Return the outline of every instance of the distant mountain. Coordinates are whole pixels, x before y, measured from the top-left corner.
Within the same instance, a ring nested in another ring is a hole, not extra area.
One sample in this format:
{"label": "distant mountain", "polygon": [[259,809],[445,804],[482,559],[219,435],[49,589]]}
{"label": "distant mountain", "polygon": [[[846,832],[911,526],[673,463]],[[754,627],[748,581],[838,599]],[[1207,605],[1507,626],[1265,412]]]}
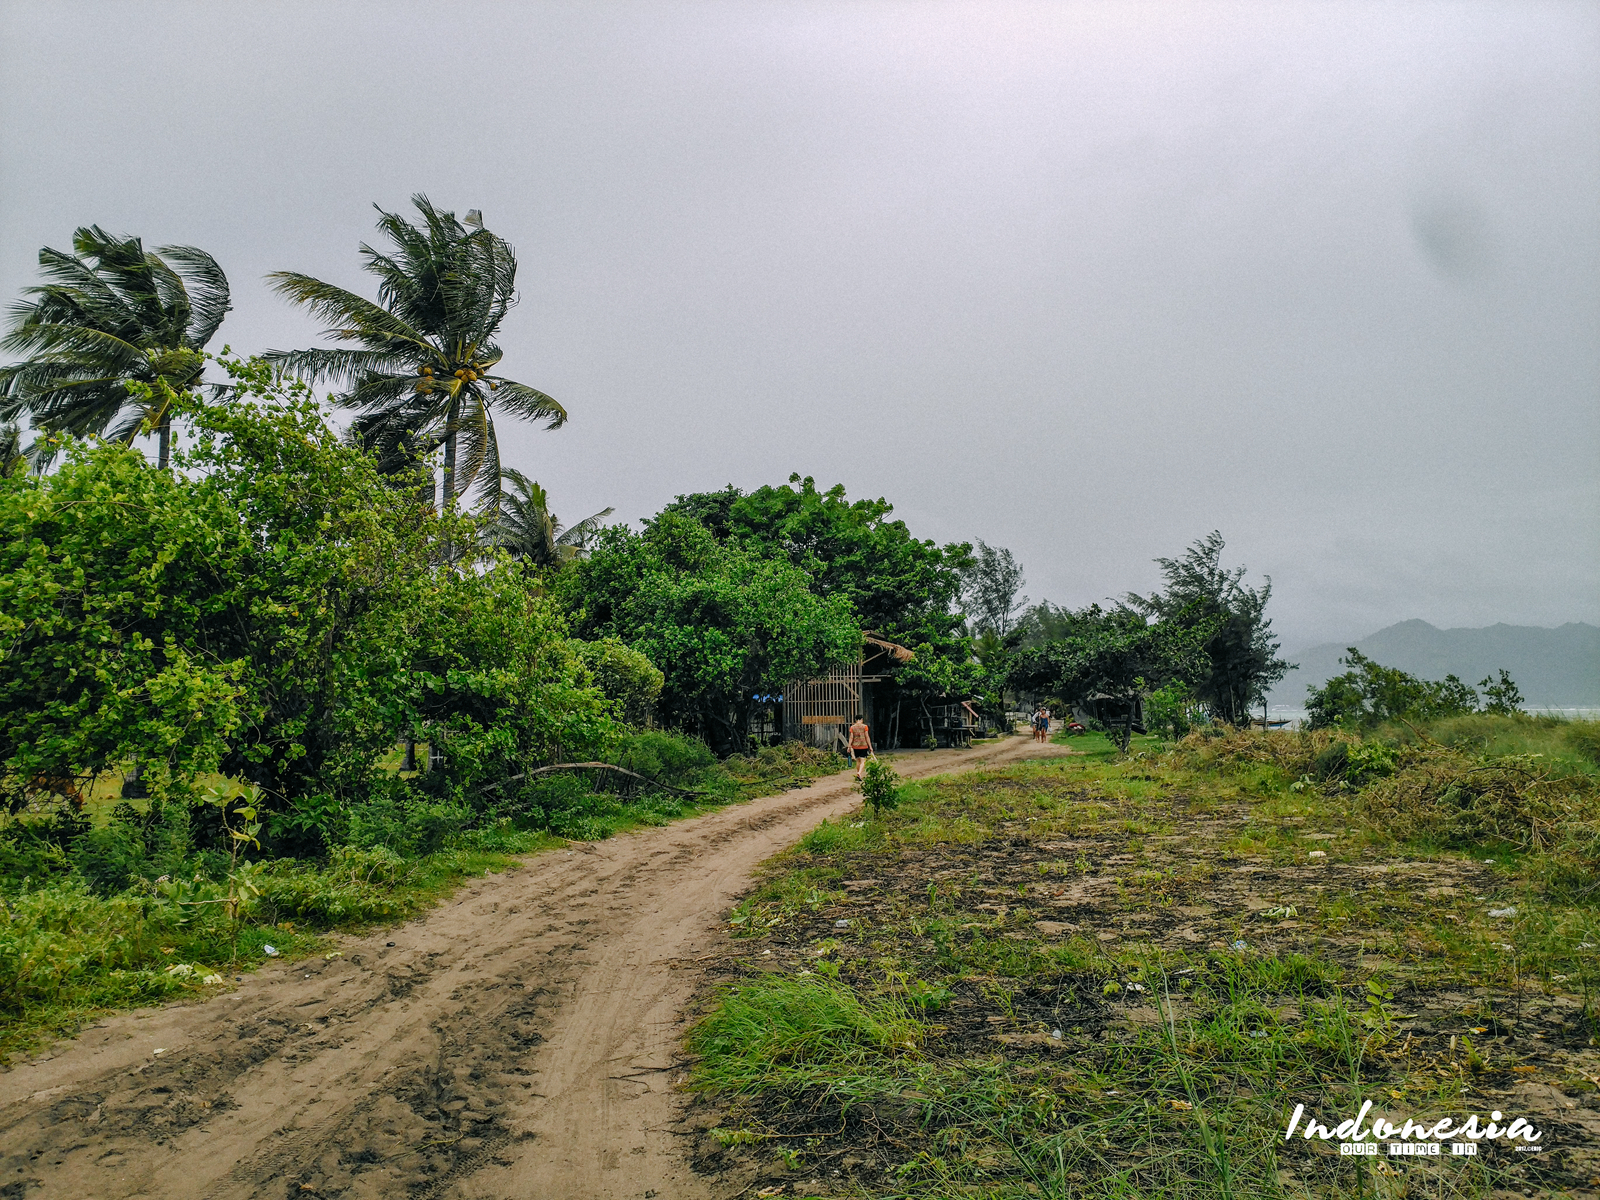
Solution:
{"label": "distant mountain", "polygon": [[1351,645],[1382,665],[1396,667],[1423,678],[1437,681],[1452,673],[1471,685],[1503,668],[1513,677],[1530,707],[1600,707],[1600,628],[1583,623],[1569,623],[1554,629],[1499,624],[1479,629],[1439,629],[1418,618],[1393,625],[1354,642],[1325,643],[1283,654],[1300,668],[1290,672],[1271,694],[1273,704],[1303,705],[1308,687],[1317,686],[1346,669],[1339,661]]}

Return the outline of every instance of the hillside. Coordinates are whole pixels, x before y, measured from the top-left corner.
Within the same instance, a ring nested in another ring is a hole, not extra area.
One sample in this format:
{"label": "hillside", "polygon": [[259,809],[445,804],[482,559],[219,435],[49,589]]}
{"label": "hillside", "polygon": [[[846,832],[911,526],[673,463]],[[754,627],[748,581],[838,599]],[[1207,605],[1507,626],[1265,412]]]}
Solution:
{"label": "hillside", "polygon": [[1272,692],[1273,703],[1295,705],[1303,703],[1308,686],[1318,685],[1344,669],[1339,661],[1350,645],[1377,661],[1428,679],[1440,679],[1451,673],[1472,684],[1504,667],[1516,681],[1530,707],[1600,706],[1600,628],[1583,623],[1569,623],[1555,629],[1498,624],[1485,628],[1439,629],[1424,621],[1415,619],[1401,622],[1356,641],[1326,643],[1289,651],[1284,656],[1298,665]]}

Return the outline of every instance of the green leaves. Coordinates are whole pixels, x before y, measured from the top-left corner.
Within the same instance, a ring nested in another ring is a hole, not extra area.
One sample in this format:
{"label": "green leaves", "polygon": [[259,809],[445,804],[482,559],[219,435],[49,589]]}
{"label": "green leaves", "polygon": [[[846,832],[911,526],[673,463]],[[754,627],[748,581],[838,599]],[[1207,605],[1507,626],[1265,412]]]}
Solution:
{"label": "green leaves", "polygon": [[820,598],[846,600],[861,627],[915,651],[915,661],[895,669],[894,679],[878,697],[884,704],[901,692],[928,697],[970,694],[979,680],[959,609],[964,573],[972,564],[971,547],[963,543],[943,546],[914,538],[903,521],[892,520],[893,506],[881,498],[849,501],[841,484],[821,492],[812,478],[794,474],[786,486],[763,487],[747,495],[731,487],[720,492],[681,496],[656,519],[688,517],[712,533],[719,543],[740,547],[766,558],[784,558],[807,575],[809,589]]}
{"label": "green leaves", "polygon": [[1144,616],[1125,608],[1106,612],[1095,605],[1076,613],[1056,612],[1059,636],[1049,643],[1019,652],[1012,667],[1011,685],[1025,692],[1055,697],[1068,704],[1078,704],[1098,694],[1122,700],[1129,719],[1112,734],[1125,750],[1132,719],[1132,704],[1145,692],[1176,681],[1189,682],[1204,678],[1209,666],[1204,646],[1213,628],[1208,623],[1189,628],[1172,621],[1148,622]]}
{"label": "green leaves", "polygon": [[[1452,674],[1437,682],[1420,679],[1397,668],[1383,667],[1351,646],[1342,661],[1352,669],[1308,690],[1307,708],[1311,729],[1338,726],[1354,729],[1372,727],[1396,719],[1431,720],[1473,713],[1477,706],[1477,693]],[[1516,688],[1502,671],[1504,682]]]}
{"label": "green leaves", "polygon": [[206,604],[198,601],[214,587],[225,514],[212,505],[194,503],[183,481],[150,468],[139,454],[118,445],[75,446],[61,470],[48,479],[16,477],[0,481],[0,770],[15,789],[40,776],[96,772],[124,759],[160,761],[185,774],[214,769],[243,719],[243,664],[235,654],[193,652]]}
{"label": "green leaves", "polygon": [[892,810],[899,805],[899,776],[887,761],[874,756],[866,763],[862,778],[857,785],[874,817],[881,817],[884,812]]}
{"label": "green leaves", "polygon": [[344,829],[348,809],[388,784],[377,763],[400,734],[424,723],[446,762],[425,781],[435,791],[455,794],[570,749],[597,753],[610,726],[604,698],[588,686],[556,607],[510,566],[461,574],[452,569],[446,547],[476,544],[471,521],[435,515],[404,478],[396,482],[330,430],[304,385],[287,384],[262,362],[221,361],[235,389],[226,406],[185,395],[174,400],[196,431],[177,473],[159,472],[125,447],[71,445],[63,468],[50,478],[0,477],[0,779],[15,801],[130,762],[142,764],[155,791],[187,791],[195,775],[216,771],[258,785],[244,817],[235,802],[225,840],[238,847],[316,854]]}
{"label": "green leaves", "polygon": [[395,249],[387,254],[362,245],[365,268],[380,281],[377,302],[304,274],[282,270],[269,276],[276,291],[330,323],[323,335],[353,347],[267,352],[267,360],[310,381],[330,381],[344,389],[337,402],[362,413],[355,426],[355,434],[367,447],[392,449],[406,443],[445,444],[445,509],[453,506],[455,498],[479,482],[491,498],[499,495],[501,472],[493,415],[495,408],[557,428],[567,419],[563,406],[542,391],[492,373],[503,355],[494,339],[515,298],[516,259],[510,244],[482,227],[471,230],[419,194],[412,199],[421,224],[382,210],[379,225]]}
{"label": "green leaves", "polygon": [[[35,300],[15,307],[16,322],[0,346],[26,356],[24,361],[0,369],[0,412],[11,417],[27,409],[37,429],[80,436],[103,433],[130,442],[149,416],[153,425],[165,427],[167,410],[148,411],[131,402],[126,383],[166,383],[168,396],[196,386],[205,363],[199,352],[214,335],[231,303],[226,277],[212,256],[192,246],[170,246],[146,253],[139,238],[118,239],[96,225],[76,230],[73,256],[47,248],[40,251],[40,269],[49,282],[26,290]],[[167,466],[165,436],[160,466]]]}
{"label": "green leaves", "polygon": [[700,732],[715,747],[740,750],[754,695],[782,689],[790,680],[818,674],[830,663],[853,660],[860,646],[860,632],[845,598],[814,595],[810,577],[782,556],[764,556],[745,546],[720,544],[699,522],[671,511],[662,514],[643,535],[618,527],[603,532],[591,557],[558,576],[558,590],[576,612],[574,630],[587,639],[616,636],[647,656],[666,676],[659,703],[664,718]]}

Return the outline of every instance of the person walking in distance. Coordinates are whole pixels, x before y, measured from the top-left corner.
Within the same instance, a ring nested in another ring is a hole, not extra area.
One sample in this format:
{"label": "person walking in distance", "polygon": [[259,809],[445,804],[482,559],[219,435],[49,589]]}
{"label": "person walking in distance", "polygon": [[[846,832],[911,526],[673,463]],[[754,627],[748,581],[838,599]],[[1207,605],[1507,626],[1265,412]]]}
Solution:
{"label": "person walking in distance", "polygon": [[861,715],[857,715],[856,719],[849,729],[849,744],[852,756],[856,764],[856,777],[859,781],[863,776],[866,759],[875,756],[871,741],[869,727]]}

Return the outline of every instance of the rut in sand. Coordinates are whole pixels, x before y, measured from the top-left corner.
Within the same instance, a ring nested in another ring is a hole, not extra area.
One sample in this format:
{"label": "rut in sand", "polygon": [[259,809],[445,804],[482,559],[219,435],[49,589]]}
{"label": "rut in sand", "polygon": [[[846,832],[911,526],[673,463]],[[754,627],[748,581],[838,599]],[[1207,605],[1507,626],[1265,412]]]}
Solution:
{"label": "rut in sand", "polygon": [[[673,1135],[683,1003],[696,991],[698,958],[716,944],[718,917],[747,886],[751,868],[813,827],[860,805],[848,771],[810,786],[663,827],[532,857],[521,870],[472,883],[439,909],[400,928],[338,943],[343,956],[265,968],[209,1002],[118,1015],[0,1076],[0,1197],[12,1198],[347,1197],[572,1198],[710,1197],[709,1185],[690,1172]],[[984,748],[907,755],[896,766],[910,778],[1066,751],[1016,738]]]}

